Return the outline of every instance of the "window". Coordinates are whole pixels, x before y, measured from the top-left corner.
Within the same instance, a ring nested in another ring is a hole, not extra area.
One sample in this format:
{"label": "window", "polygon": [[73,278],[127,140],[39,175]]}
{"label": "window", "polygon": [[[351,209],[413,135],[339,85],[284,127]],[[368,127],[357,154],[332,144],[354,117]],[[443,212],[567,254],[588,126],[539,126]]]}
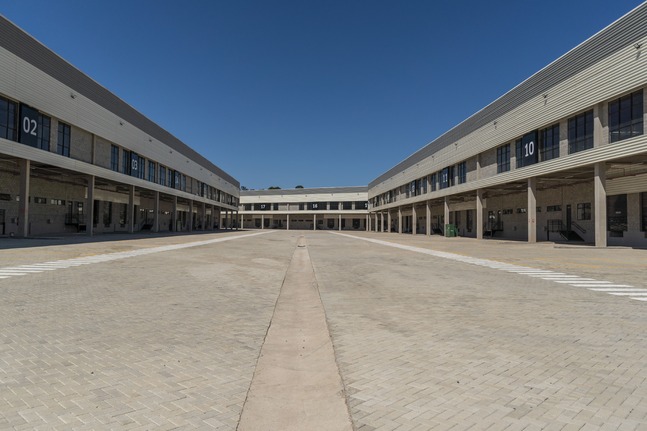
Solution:
{"label": "window", "polygon": [[330,207],[330,210],[338,210],[339,206],[339,203],[337,202],[331,202],[329,203]]}
{"label": "window", "polygon": [[47,199],[43,197],[34,197],[34,203],[37,204],[45,204],[47,203]]}
{"label": "window", "polygon": [[510,144],[507,144],[497,148],[497,173],[506,172],[510,170]]}
{"label": "window", "polygon": [[612,143],[644,134],[643,133],[643,92],[641,90],[620,98],[609,103],[608,108],[610,142]]}
{"label": "window", "polygon": [[342,209],[345,210],[351,210],[352,208],[352,202],[348,201],[342,203]]}
{"label": "window", "polygon": [[571,118],[568,121],[568,136],[569,154],[592,148],[594,144],[593,137],[593,109],[584,113]]}
{"label": "window", "polygon": [[451,186],[454,185],[454,166],[449,166],[451,167],[444,168],[440,173],[440,189],[443,189]]}
{"label": "window", "polygon": [[[37,126],[38,133],[37,142],[38,148],[49,151],[50,147],[50,137],[51,121],[50,117],[45,115],[39,114],[38,119],[38,128]],[[69,148],[68,151],[69,154]]]}
{"label": "window", "polygon": [[112,145],[111,148],[111,170],[118,172],[119,170],[119,149],[116,145]]}
{"label": "window", "polygon": [[526,214],[527,212],[526,208],[517,208],[516,211],[517,214]]}
{"label": "window", "polygon": [[64,123],[60,122],[58,124],[58,130],[57,153],[59,154],[70,158],[70,126]]}
{"label": "window", "polygon": [[125,174],[129,175],[131,171],[131,156],[130,151],[124,150],[123,149],[122,156],[122,173]]}
{"label": "window", "polygon": [[163,186],[166,186],[166,169],[164,166],[160,165],[159,168],[159,184]]}
{"label": "window", "polygon": [[435,173],[431,175],[431,190],[432,192],[437,190],[437,174]]}
{"label": "window", "polygon": [[9,139],[7,140],[17,141],[17,130],[16,125],[17,113],[17,104],[2,97],[0,97],[0,138]]}
{"label": "window", "polygon": [[509,215],[513,214],[513,209],[503,209],[502,212],[503,215]]}
{"label": "window", "polygon": [[553,205],[551,206],[547,206],[546,208],[546,212],[556,212],[561,211],[561,205]]}
{"label": "window", "polygon": [[611,236],[623,236],[622,232],[627,230],[627,196],[626,194],[607,196],[607,229],[610,233]]}
{"label": "window", "polygon": [[580,203],[578,204],[577,205],[577,220],[591,220],[591,203]]}
{"label": "window", "polygon": [[426,194],[428,190],[428,177],[427,177],[420,179],[421,185],[421,192],[422,194]]}
{"label": "window", "polygon": [[57,199],[51,199],[49,204],[61,206],[65,206],[66,205],[66,201],[65,200]]}
{"label": "window", "polygon": [[155,162],[149,160],[148,165],[148,181],[151,182],[155,182],[155,170],[156,172],[155,166]]}
{"label": "window", "polygon": [[458,184],[462,184],[466,182],[466,177],[467,171],[466,162],[462,162],[457,165],[458,167]]}
{"label": "window", "polygon": [[541,160],[548,160],[560,157],[559,156],[559,147],[560,143],[559,136],[560,132],[559,128],[559,124],[557,124],[540,130],[539,136],[540,154]]}
{"label": "window", "polygon": [[355,203],[355,209],[358,210],[364,210],[368,209],[368,201],[358,201],[356,202]]}

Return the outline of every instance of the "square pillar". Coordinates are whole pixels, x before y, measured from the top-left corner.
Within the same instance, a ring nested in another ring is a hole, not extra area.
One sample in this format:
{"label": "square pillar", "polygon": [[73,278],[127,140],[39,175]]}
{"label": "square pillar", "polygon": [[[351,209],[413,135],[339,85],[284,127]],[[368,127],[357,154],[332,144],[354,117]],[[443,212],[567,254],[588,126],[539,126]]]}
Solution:
{"label": "square pillar", "polygon": [[417,214],[415,205],[416,204],[412,205],[412,234],[415,235],[416,235],[417,227]]}
{"label": "square pillar", "polygon": [[173,196],[173,205],[172,224],[172,231],[177,231],[177,219],[178,205],[178,201],[177,196]]}
{"label": "square pillar", "polygon": [[402,234],[402,212],[401,207],[398,207],[398,233],[401,234]]}
{"label": "square pillar", "polygon": [[290,215],[288,212],[287,217],[287,223],[286,230],[290,231]]}
{"label": "square pillar", "polygon": [[[238,218],[239,211],[235,211],[235,215],[234,217],[234,213],[232,210],[232,220],[237,220]],[[238,224],[236,224],[235,229],[237,232],[239,229],[239,228]]]}
{"label": "square pillar", "polygon": [[389,210],[387,213],[387,232],[391,233],[392,219],[391,213]]}
{"label": "square pillar", "polygon": [[200,229],[204,231],[207,230],[207,216],[206,203],[202,202],[201,220],[202,224],[202,229]]}
{"label": "square pillar", "polygon": [[384,231],[384,213],[382,212],[379,213],[380,216],[379,231],[383,233]]}
{"label": "square pillar", "polygon": [[594,164],[594,204],[595,243],[596,247],[607,247],[607,206],[606,183],[606,164],[603,162]]}
{"label": "square pillar", "polygon": [[527,196],[528,200],[527,209],[528,233],[527,234],[528,242],[533,243],[537,242],[537,234],[536,211],[536,177],[528,178]]}
{"label": "square pillar", "polygon": [[431,201],[426,201],[426,235],[429,236],[431,235]]}
{"label": "square pillar", "polygon": [[313,214],[313,230],[316,230],[317,221],[317,217],[316,214]]}
{"label": "square pillar", "polygon": [[365,218],[365,226],[367,233],[370,229],[370,218],[368,214],[367,214]]}
{"label": "square pillar", "polygon": [[135,186],[131,185],[129,188],[129,192],[128,215],[128,233],[134,233],[135,215],[135,210],[134,206],[135,198]]}
{"label": "square pillar", "polygon": [[155,190],[154,195],[154,215],[153,232],[159,232],[159,225],[160,203],[160,192]]}
{"label": "square pillar", "polygon": [[338,230],[341,231],[342,229],[342,216],[343,215],[339,214],[338,221]]}
{"label": "square pillar", "polygon": [[189,208],[188,227],[188,231],[190,232],[194,231],[193,230],[194,203],[193,200],[190,200],[189,203]]}
{"label": "square pillar", "polygon": [[19,160],[20,174],[20,187],[19,194],[20,198],[19,203],[18,232],[18,237],[27,237],[29,234],[29,205],[30,183],[30,160]]}
{"label": "square pillar", "polygon": [[[447,196],[445,196],[444,201],[444,225],[449,224],[450,220],[449,202]],[[443,233],[445,228],[443,225]]]}
{"label": "square pillar", "polygon": [[263,231],[264,227],[264,214],[261,214],[261,228]]}
{"label": "square pillar", "polygon": [[476,239],[483,239],[483,189],[478,189],[476,193]]}
{"label": "square pillar", "polygon": [[94,196],[95,180],[95,176],[89,175],[87,178],[87,198],[86,205],[88,209],[87,213],[88,215],[88,220],[86,220],[86,228],[88,235],[93,236],[94,218]]}

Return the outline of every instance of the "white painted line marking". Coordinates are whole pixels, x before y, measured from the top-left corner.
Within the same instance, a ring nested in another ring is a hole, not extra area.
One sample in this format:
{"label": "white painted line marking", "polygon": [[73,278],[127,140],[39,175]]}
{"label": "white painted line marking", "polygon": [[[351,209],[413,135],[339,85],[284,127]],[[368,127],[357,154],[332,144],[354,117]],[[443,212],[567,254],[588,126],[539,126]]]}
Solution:
{"label": "white painted line marking", "polygon": [[580,287],[593,288],[602,286],[610,288],[630,288],[634,287],[632,285],[616,284],[603,284],[605,285],[597,284],[586,284],[582,283],[584,284],[572,284],[572,286],[576,287]]}
{"label": "white painted line marking", "polygon": [[[556,283],[567,284],[571,284],[580,282],[585,283],[599,283],[598,281],[591,279],[582,278],[578,279],[572,279],[561,281],[555,280]],[[606,282],[604,283],[608,283],[610,282]]]}
{"label": "white painted line marking", "polygon": [[611,295],[620,296],[647,296],[647,292],[605,292]]}
{"label": "white painted line marking", "polygon": [[647,301],[647,297],[631,297],[630,299],[641,301]]}
{"label": "white painted line marking", "polygon": [[626,288],[589,288],[589,290],[601,292],[647,292],[647,289],[637,288],[633,288],[630,287]]}

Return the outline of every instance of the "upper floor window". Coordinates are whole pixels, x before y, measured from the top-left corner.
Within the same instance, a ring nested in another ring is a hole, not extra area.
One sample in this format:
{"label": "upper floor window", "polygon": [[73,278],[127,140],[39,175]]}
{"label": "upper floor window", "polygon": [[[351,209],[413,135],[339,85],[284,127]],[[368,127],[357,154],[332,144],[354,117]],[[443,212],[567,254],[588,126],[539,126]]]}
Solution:
{"label": "upper floor window", "polygon": [[593,110],[591,110],[568,119],[568,138],[569,154],[592,148],[594,144],[593,137]]}
{"label": "upper floor window", "polygon": [[119,149],[116,145],[112,145],[111,148],[111,170],[118,172],[119,170]]}
{"label": "upper floor window", "polygon": [[368,201],[358,201],[356,202],[355,203],[355,209],[358,210],[367,210],[368,208]]}
{"label": "upper floor window", "polygon": [[59,154],[70,158],[70,143],[71,127],[65,123],[59,122],[58,125],[58,130],[57,153]]}
{"label": "upper floor window", "polygon": [[454,166],[444,168],[441,172],[440,170],[440,188],[443,189],[454,185]]}
{"label": "upper floor window", "polygon": [[165,167],[161,165],[159,167],[159,184],[163,186],[166,186],[166,178],[167,180],[166,171],[166,167]]}
{"label": "upper floor window", "polygon": [[155,166],[155,162],[149,160],[148,165],[148,181],[151,182],[155,182],[155,170],[156,172]]}
{"label": "upper floor window", "polygon": [[497,173],[500,173],[510,171],[510,144],[507,144],[497,148]]}
{"label": "upper floor window", "polygon": [[560,132],[559,124],[557,124],[540,130],[539,136],[540,152],[541,160],[548,160],[560,157],[559,156],[559,150],[560,142],[559,138]]}
{"label": "upper floor window", "polygon": [[464,162],[466,161],[462,162],[457,165],[458,173],[458,184],[462,184],[466,182],[467,171],[466,162]]}
{"label": "upper floor window", "polygon": [[9,139],[7,140],[17,141],[17,131],[16,127],[17,109],[17,104],[2,97],[0,97],[0,138]]}
{"label": "upper floor window", "polygon": [[430,176],[431,188],[431,190],[432,192],[437,190],[437,174],[435,173]]}
{"label": "upper floor window", "polygon": [[608,103],[609,112],[608,114],[609,120],[609,134],[611,143],[638,136],[643,134],[643,91],[641,90],[630,94]]}

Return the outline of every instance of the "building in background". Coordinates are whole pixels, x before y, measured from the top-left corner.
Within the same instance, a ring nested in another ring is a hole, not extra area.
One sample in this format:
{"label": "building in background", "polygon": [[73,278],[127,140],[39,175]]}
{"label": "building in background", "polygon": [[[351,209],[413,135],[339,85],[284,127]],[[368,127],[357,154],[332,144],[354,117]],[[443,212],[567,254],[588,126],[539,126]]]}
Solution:
{"label": "building in background", "polygon": [[240,225],[244,228],[271,229],[348,230],[367,230],[368,214],[367,187],[308,188],[283,190],[279,189],[274,190],[242,191],[240,198]]}
{"label": "building in background", "polygon": [[647,137],[645,131],[647,96],[647,2],[623,17],[545,67],[498,99],[369,183],[370,214],[375,230],[419,234],[443,233],[464,235],[477,238],[490,237],[523,240],[561,240],[594,242],[597,246],[616,245],[647,246]]}
{"label": "building in background", "polygon": [[212,229],[231,217],[238,207],[239,182],[7,20],[0,15],[0,235],[26,236],[68,232],[96,233],[122,231],[185,231]]}

